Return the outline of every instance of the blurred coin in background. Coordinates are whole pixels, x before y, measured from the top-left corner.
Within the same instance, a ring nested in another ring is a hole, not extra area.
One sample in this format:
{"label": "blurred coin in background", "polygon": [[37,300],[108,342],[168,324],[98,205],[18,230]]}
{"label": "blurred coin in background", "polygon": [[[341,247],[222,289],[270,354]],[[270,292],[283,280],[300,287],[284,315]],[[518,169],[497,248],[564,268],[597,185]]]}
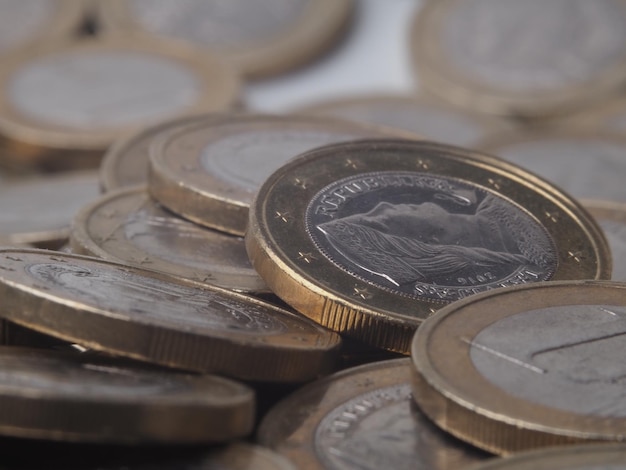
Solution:
{"label": "blurred coin in background", "polygon": [[584,200],[583,203],[585,207],[597,221],[605,234],[609,244],[613,261],[612,265],[613,269],[611,279],[617,281],[626,282],[626,204],[607,201],[595,200]]}

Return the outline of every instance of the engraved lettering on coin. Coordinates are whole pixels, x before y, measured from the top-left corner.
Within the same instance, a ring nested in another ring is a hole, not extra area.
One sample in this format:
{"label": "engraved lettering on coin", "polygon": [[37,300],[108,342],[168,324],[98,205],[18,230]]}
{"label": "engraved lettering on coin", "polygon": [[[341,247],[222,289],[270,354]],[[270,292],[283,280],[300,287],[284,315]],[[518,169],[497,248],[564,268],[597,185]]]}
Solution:
{"label": "engraved lettering on coin", "polygon": [[0,52],[4,52],[9,49],[16,46],[25,41],[32,39],[41,33],[41,29],[46,27],[45,25],[48,19],[52,18],[59,6],[59,2],[54,0],[0,0],[0,10],[2,13],[0,16]]}
{"label": "engraved lettering on coin", "polygon": [[81,397],[95,395],[115,397],[125,397],[139,395],[154,395],[172,391],[177,391],[189,388],[184,379],[180,379],[175,376],[167,377],[162,374],[128,369],[121,367],[89,363],[73,363],[40,356],[30,356],[26,354],[17,356],[11,355],[0,355],[0,390],[17,390],[21,392],[32,391],[36,392],[50,390],[66,394],[76,395]]}
{"label": "engraved lettering on coin", "polygon": [[333,469],[348,469],[377,470],[382,468],[405,469],[421,469],[458,468],[476,461],[481,453],[464,447],[428,421],[417,409],[411,397],[410,384],[379,389],[356,397],[336,408],[326,415],[317,427],[314,440],[315,452],[326,468]]}
{"label": "engraved lettering on coin", "polygon": [[620,222],[600,219],[598,222],[606,236],[608,241],[613,261],[613,269],[611,279],[615,281],[626,282],[626,224]]}
{"label": "engraved lettering on coin", "polygon": [[212,231],[171,215],[156,204],[151,204],[136,212],[130,214],[124,222],[124,234],[127,239],[147,253],[156,258],[198,269],[202,272],[206,271],[208,259],[214,265],[219,265],[222,272],[240,272],[242,268],[253,269],[248,259],[243,241],[240,237],[221,236],[219,244],[214,243],[216,239]]}
{"label": "engraved lettering on coin", "polygon": [[368,134],[348,134],[344,132],[333,132],[331,128],[323,131],[286,129],[288,130],[272,130],[235,132],[231,134],[220,138],[206,146],[201,155],[201,162],[205,170],[225,182],[254,194],[265,180],[277,169],[290,159],[298,155],[314,148],[329,144],[347,141],[357,138],[363,138]]}
{"label": "engraved lettering on coin", "polygon": [[626,417],[626,364],[622,354],[626,347],[626,308],[609,305],[571,305],[545,308],[522,312],[500,320],[486,327],[472,339],[465,338],[459,340],[471,343],[470,356],[475,367],[487,380],[513,396],[541,405],[578,414],[605,417]]}
{"label": "engraved lettering on coin", "polygon": [[428,175],[416,172],[382,172],[357,175],[334,182],[317,193],[311,200],[306,210],[307,232],[320,251],[341,269],[373,285],[401,295],[451,301],[488,289],[549,279],[555,271],[557,260],[553,241],[545,228],[521,208],[488,191],[451,178]]}
{"label": "engraved lettering on coin", "polygon": [[8,95],[12,104],[19,112],[32,119],[48,124],[66,126],[77,129],[91,130],[100,126],[113,127],[136,124],[140,122],[151,122],[171,116],[192,105],[198,99],[201,88],[199,80],[190,69],[179,63],[165,57],[130,51],[73,51],[67,53],[36,59],[14,71],[8,86]]}
{"label": "engraved lettering on coin", "polygon": [[26,271],[30,276],[79,301],[88,299],[96,306],[104,310],[132,314],[134,318],[144,318],[175,327],[186,326],[213,330],[229,331],[254,335],[272,335],[281,333],[288,328],[282,321],[267,313],[260,307],[204,290],[192,288],[134,274],[123,270],[90,267],[84,262],[80,266],[67,263],[37,263],[26,266]]}
{"label": "engraved lettering on coin", "polygon": [[623,3],[615,0],[523,0],[464,0],[455,2],[445,18],[440,38],[445,56],[459,69],[473,79],[500,89],[518,92],[544,91],[591,81],[599,71],[614,65],[623,58],[626,41],[626,10]]}
{"label": "engraved lettering on coin", "polygon": [[547,138],[541,140],[521,142],[502,146],[493,150],[497,155],[530,170],[551,181],[578,198],[599,199],[626,201],[626,187],[623,183],[622,175],[626,173],[626,145],[606,139]]}
{"label": "engraved lettering on coin", "polygon": [[248,0],[178,0],[174,3],[170,0],[129,0],[132,17],[145,29],[154,33],[171,36],[206,46],[237,47],[243,44],[274,37],[279,32],[286,29],[301,16],[310,0],[256,0],[252,3]]}

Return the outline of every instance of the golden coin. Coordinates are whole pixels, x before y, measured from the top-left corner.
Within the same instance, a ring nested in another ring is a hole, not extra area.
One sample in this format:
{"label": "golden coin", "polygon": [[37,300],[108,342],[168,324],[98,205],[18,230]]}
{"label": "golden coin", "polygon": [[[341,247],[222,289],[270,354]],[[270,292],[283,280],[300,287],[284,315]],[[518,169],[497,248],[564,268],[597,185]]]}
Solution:
{"label": "golden coin", "polygon": [[1,0],[0,5],[0,55],[7,54],[17,49],[36,42],[41,42],[60,37],[69,37],[77,34],[80,28],[86,11],[87,5],[85,0]]}
{"label": "golden coin", "polygon": [[0,349],[1,386],[0,401],[5,411],[0,418],[0,433],[9,436],[54,440],[112,443],[182,443],[223,442],[247,435],[252,429],[254,422],[254,392],[245,385],[220,377],[207,375],[199,376],[141,368],[103,358],[10,347]]}
{"label": "golden coin", "polygon": [[485,290],[544,280],[607,278],[611,270],[608,246],[598,226],[580,204],[557,188],[518,167],[491,156],[460,148],[426,141],[374,140],[328,146],[300,155],[270,176],[260,189],[251,208],[246,247],[253,265],[268,285],[285,302],[322,325],[376,347],[407,353],[415,330],[422,321],[445,304]]}
{"label": "golden coin", "polygon": [[466,470],[599,470],[618,470],[626,468],[626,444],[594,444],[592,445],[583,445],[560,447],[520,453],[507,458],[492,459],[483,464],[473,466]]}
{"label": "golden coin", "polygon": [[92,172],[75,172],[51,176],[9,180],[0,184],[0,245],[17,245],[32,244],[47,248],[58,248],[66,242],[69,236],[71,221],[77,211],[86,203],[95,199],[99,194],[97,173]]}
{"label": "golden coin", "polygon": [[96,350],[172,367],[201,372],[213,372],[248,380],[283,382],[294,382],[310,380],[331,370],[340,342],[339,337],[305,318],[256,299],[222,289],[156,272],[144,270],[88,257],[38,250],[0,249],[0,294],[4,300],[2,315],[6,319],[35,330]]}
{"label": "golden coin", "polygon": [[520,2],[516,0],[444,0],[426,3],[416,16],[412,27],[411,40],[415,69],[425,89],[461,107],[504,115],[524,117],[541,117],[565,113],[598,100],[620,88],[626,78],[626,2],[622,0],[599,0],[589,9],[589,2],[582,0],[533,0]]}
{"label": "golden coin", "polygon": [[613,268],[611,279],[615,281],[626,282],[626,204],[606,201],[594,200],[585,200],[583,203],[585,207],[596,220],[603,231],[608,241],[613,261],[612,264]]}
{"label": "golden coin", "polygon": [[305,386],[276,405],[263,419],[257,434],[258,441],[284,455],[302,469],[354,468],[373,469],[387,468],[400,469],[426,468],[430,470],[456,469],[486,459],[487,455],[458,441],[437,428],[418,410],[411,398],[409,359],[405,358],[351,368]]}
{"label": "golden coin", "polygon": [[149,157],[149,148],[157,138],[161,137],[165,134],[200,119],[209,120],[211,115],[188,116],[166,121],[150,126],[119,140],[106,151],[100,165],[100,185],[105,192],[120,188],[141,185],[147,185],[148,181]]}
{"label": "golden coin", "polygon": [[388,127],[402,130],[423,136],[427,139],[462,146],[472,146],[489,135],[495,133],[502,132],[512,127],[512,123],[486,115],[451,106],[424,95],[420,96],[381,94],[328,101],[297,109],[297,113],[329,116]]}
{"label": "golden coin", "polygon": [[626,135],[608,131],[600,131],[596,129],[566,128],[505,133],[492,136],[477,144],[476,147],[505,159],[525,168],[551,181],[577,198],[588,199],[602,199],[626,202],[626,187],[623,183],[623,178],[626,173]]}
{"label": "golden coin", "polygon": [[247,256],[243,238],[202,227],[179,217],[166,210],[148,196],[144,186],[110,192],[92,203],[83,207],[74,219],[70,238],[73,253],[89,255],[124,264],[128,264],[141,268],[159,271],[241,292],[268,293],[269,289],[252,267]]}
{"label": "golden coin", "polygon": [[605,441],[623,441],[626,437],[626,404],[623,398],[624,356],[626,325],[626,284],[588,280],[580,281],[554,282],[521,286],[480,294],[450,305],[427,320],[418,330],[413,341],[411,353],[415,368],[413,383],[414,398],[425,413],[442,428],[462,439],[491,452],[502,454],[555,445]]}
{"label": "golden coin", "polygon": [[115,36],[77,42],[52,42],[29,49],[6,60],[0,70],[0,131],[12,151],[5,152],[5,157],[23,164],[51,165],[64,163],[68,166],[98,162],[103,151],[117,138],[158,121],[194,112],[223,110],[232,105],[237,95],[239,82],[231,67],[218,56],[202,53],[181,43],[149,38]]}
{"label": "golden coin", "polygon": [[226,3],[215,0],[186,0],[174,2],[158,0],[107,0],[99,2],[100,9],[99,14],[104,29],[111,31],[141,31],[160,36],[167,36],[186,41],[204,49],[217,50],[231,61],[246,76],[256,78],[281,73],[310,61],[333,45],[350,20],[353,6],[351,0],[256,0],[252,3],[245,0],[230,0]]}
{"label": "golden coin", "polygon": [[205,122],[195,123],[171,133],[152,147],[150,153],[149,193],[168,209],[196,223],[225,232],[243,236],[246,229],[249,206],[255,193],[267,176],[291,158],[303,152],[326,144],[389,135],[393,132],[362,124],[311,116],[236,115],[224,116],[222,120],[211,119]]}

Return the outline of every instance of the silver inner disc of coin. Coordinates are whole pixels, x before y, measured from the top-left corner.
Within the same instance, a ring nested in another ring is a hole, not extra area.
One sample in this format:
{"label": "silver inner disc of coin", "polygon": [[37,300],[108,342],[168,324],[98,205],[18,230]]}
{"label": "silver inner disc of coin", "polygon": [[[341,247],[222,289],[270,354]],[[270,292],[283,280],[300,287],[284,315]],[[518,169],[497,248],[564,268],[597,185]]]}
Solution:
{"label": "silver inner disc of coin", "polygon": [[405,469],[428,469],[432,470],[442,468],[442,461],[446,463],[446,468],[459,468],[479,460],[480,454],[462,446],[432,424],[417,410],[412,398],[409,383],[371,391],[353,398],[334,409],[324,417],[315,430],[314,445],[315,453],[328,469],[345,470],[349,469],[378,470],[382,468]]}
{"label": "silver inner disc of coin", "polygon": [[311,0],[227,0],[178,0],[174,2],[170,0],[129,0],[128,5],[133,19],[144,29],[157,34],[171,36],[207,46],[236,46],[273,37],[288,29],[290,25],[303,15],[305,8]]}
{"label": "silver inner disc of coin", "polygon": [[626,401],[624,395],[626,388],[626,363],[622,355],[626,348],[626,308],[612,305],[566,305],[521,312],[495,322],[483,329],[471,340],[470,357],[478,372],[490,382],[511,395],[533,403],[577,414],[609,418],[626,416]]}
{"label": "silver inner disc of coin", "polygon": [[202,87],[199,79],[192,70],[182,63],[166,57],[153,54],[131,51],[87,51],[72,51],[36,59],[20,67],[12,74],[8,87],[8,96],[13,107],[22,115],[45,125],[63,126],[79,130],[96,131],[103,127],[112,128],[155,121],[166,118],[189,108],[199,99]]}
{"label": "silver inner disc of coin", "polygon": [[311,239],[322,253],[339,268],[372,285],[403,296],[451,301],[489,289],[549,279],[556,270],[557,259],[554,242],[544,227],[525,211],[495,194],[456,179],[413,172],[380,172],[361,174],[336,181],[325,187],[312,198],[306,210],[306,229]]}
{"label": "silver inner disc of coin", "polygon": [[51,20],[59,8],[59,2],[55,0],[0,0],[0,44],[0,53],[17,46],[24,42],[32,39],[41,34],[46,27],[46,22]]}
{"label": "silver inner disc of coin", "polygon": [[596,139],[574,138],[547,138],[543,140],[529,141],[505,145],[494,150],[494,153],[547,179],[561,187],[574,196],[580,198],[626,201],[626,187],[623,176],[626,172],[626,144],[601,138]]}
{"label": "silver inner disc of coin", "polygon": [[440,39],[445,58],[465,75],[481,83],[500,89],[516,92],[546,91],[587,82],[623,59],[626,46],[626,8],[623,2],[614,0],[503,0],[465,0],[455,2],[443,21]]}

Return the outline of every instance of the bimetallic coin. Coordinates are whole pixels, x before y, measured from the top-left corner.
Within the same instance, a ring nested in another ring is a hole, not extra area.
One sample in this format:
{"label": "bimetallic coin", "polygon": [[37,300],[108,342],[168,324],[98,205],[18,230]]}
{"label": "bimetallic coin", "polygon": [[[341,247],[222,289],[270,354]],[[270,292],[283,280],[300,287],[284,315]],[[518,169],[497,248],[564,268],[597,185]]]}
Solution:
{"label": "bimetallic coin", "polygon": [[312,116],[232,115],[219,120],[211,119],[179,129],[158,142],[150,150],[149,193],[165,207],[182,216],[202,225],[233,234],[243,236],[246,229],[249,206],[255,193],[266,178],[276,169],[290,159],[301,153],[326,144],[367,138],[389,136],[392,132],[363,124]]}
{"label": "bimetallic coin", "polygon": [[283,300],[322,325],[369,344],[399,352],[408,352],[412,334],[421,322],[445,304],[485,290],[543,280],[607,278],[610,272],[609,250],[599,228],[579,203],[548,183],[500,159],[461,148],[426,141],[374,140],[328,146],[300,155],[270,176],[260,189],[251,208],[246,247],[253,265],[268,285]]}
{"label": "bimetallic coin", "polygon": [[531,451],[517,454],[508,458],[492,459],[485,463],[470,467],[466,470],[622,470],[626,469],[626,444],[593,444],[561,447],[550,449],[542,449],[538,451]]}
{"label": "bimetallic coin", "polygon": [[211,119],[207,113],[199,116],[189,116],[167,121],[151,126],[118,141],[107,150],[100,165],[100,185],[105,192],[124,187],[129,187],[139,185],[147,185],[148,181],[149,157],[149,148],[155,140],[164,134],[201,119],[206,120]]}
{"label": "bimetallic coin", "polygon": [[87,257],[36,250],[0,250],[0,295],[4,298],[2,316],[23,326],[100,351],[108,352],[162,365],[201,372],[213,372],[249,380],[276,382],[294,382],[310,380],[332,369],[340,340],[338,336],[295,314],[247,296],[156,272],[143,270]]}
{"label": "bimetallic coin", "polygon": [[33,244],[48,248],[58,248],[66,242],[69,236],[71,220],[79,209],[86,203],[96,199],[99,193],[97,174],[92,172],[76,172],[60,175],[12,180],[0,183],[0,244],[11,245]]}
{"label": "bimetallic coin", "polygon": [[456,440],[433,425],[416,407],[411,397],[409,359],[398,359],[348,369],[302,388],[275,406],[263,419],[258,432],[259,442],[288,457],[298,468],[335,470],[359,468],[364,470],[385,468],[402,469],[426,468],[431,470],[456,469],[486,459],[487,455]]}
{"label": "bimetallic coin", "polygon": [[308,62],[332,46],[348,24],[352,11],[352,0],[257,0],[252,3],[245,0],[230,0],[225,3],[218,0],[185,0],[174,2],[159,0],[107,0],[99,2],[100,14],[105,29],[127,31],[137,30],[187,41],[198,47],[219,51],[247,76],[258,77],[277,74]]}
{"label": "bimetallic coin", "polygon": [[441,427],[458,437],[491,452],[505,454],[544,446],[600,441],[623,441],[626,437],[626,403],[623,398],[624,366],[623,355],[626,333],[625,284],[606,281],[568,281],[521,286],[477,295],[450,305],[426,321],[418,330],[412,344],[411,354],[415,367],[413,382],[414,397],[424,412]]}
{"label": "bimetallic coin", "polygon": [[0,348],[0,402],[5,411],[0,418],[0,433],[9,436],[55,440],[118,443],[182,443],[221,442],[244,436],[251,431],[254,421],[254,392],[245,385],[217,376],[196,376],[139,368],[101,358],[18,348]]}
{"label": "bimetallic coin", "polygon": [[626,136],[617,133],[592,129],[554,129],[523,133],[512,133],[493,136],[477,144],[477,148],[499,156],[531,171],[551,181],[577,198],[586,199],[599,199],[626,202],[626,187],[623,183],[623,177],[626,173]]}
{"label": "bimetallic coin", "polygon": [[0,51],[0,55],[4,55],[18,48],[40,41],[49,40],[54,37],[69,37],[78,33],[86,7],[86,2],[82,0],[0,0]]}
{"label": "bimetallic coin", "polygon": [[298,109],[298,113],[330,116],[404,130],[423,136],[427,139],[462,146],[472,146],[489,135],[509,129],[513,125],[503,120],[450,106],[426,96],[376,95],[357,98],[329,101]]}
{"label": "bimetallic coin", "polygon": [[0,131],[6,140],[15,141],[15,151],[23,150],[14,159],[22,159],[38,163],[54,157],[45,155],[48,150],[58,158],[67,150],[71,154],[63,158],[80,160],[81,151],[102,152],[116,139],[139,128],[170,118],[195,112],[223,110],[232,105],[238,90],[238,80],[231,67],[218,56],[203,54],[180,43],[139,37],[106,36],[97,40],[74,42],[53,42],[15,56],[0,69]]}
{"label": "bimetallic coin", "polygon": [[599,0],[590,5],[586,0],[533,0],[521,2],[514,0],[446,0],[428,3],[416,16],[411,37],[416,71],[424,88],[457,105],[486,112],[523,117],[541,117],[561,113],[594,102],[619,88],[626,77],[626,3],[622,0]]}
{"label": "bimetallic coin", "polygon": [[626,204],[595,200],[585,200],[583,203],[585,207],[597,221],[604,233],[608,241],[613,261],[612,263],[613,269],[611,280],[623,282],[626,281]]}
{"label": "bimetallic coin", "polygon": [[252,267],[247,256],[243,238],[205,228],[180,218],[163,208],[148,196],[144,186],[110,192],[91,204],[84,206],[74,219],[70,238],[73,253],[95,256],[112,261],[158,271],[242,292],[259,293],[270,293],[268,288]]}

